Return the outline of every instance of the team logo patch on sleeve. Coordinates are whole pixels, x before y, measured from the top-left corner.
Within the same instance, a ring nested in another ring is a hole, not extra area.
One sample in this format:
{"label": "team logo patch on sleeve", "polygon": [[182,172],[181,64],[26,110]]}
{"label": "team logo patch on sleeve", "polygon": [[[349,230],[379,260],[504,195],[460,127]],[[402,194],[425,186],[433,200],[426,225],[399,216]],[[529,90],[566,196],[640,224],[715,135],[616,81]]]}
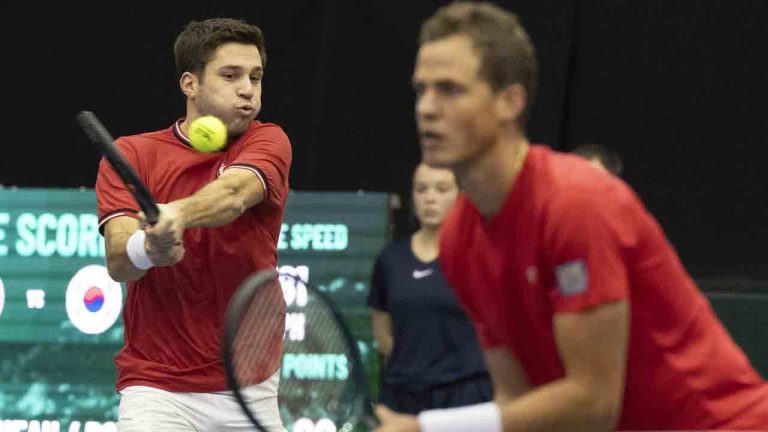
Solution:
{"label": "team logo patch on sleeve", "polygon": [[582,259],[579,259],[562,264],[556,267],[555,271],[556,275],[558,292],[564,296],[571,296],[584,293],[588,286],[588,274],[586,262]]}

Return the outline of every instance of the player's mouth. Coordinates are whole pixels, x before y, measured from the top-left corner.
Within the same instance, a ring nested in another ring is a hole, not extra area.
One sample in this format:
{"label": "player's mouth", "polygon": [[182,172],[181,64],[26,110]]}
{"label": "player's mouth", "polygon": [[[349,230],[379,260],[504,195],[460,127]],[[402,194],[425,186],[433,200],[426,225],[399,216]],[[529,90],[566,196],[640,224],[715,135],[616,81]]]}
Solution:
{"label": "player's mouth", "polygon": [[435,132],[429,131],[421,131],[419,135],[421,146],[423,149],[427,149],[438,146],[442,142],[443,136]]}
{"label": "player's mouth", "polygon": [[240,105],[236,107],[236,111],[242,116],[244,117],[248,117],[253,115],[255,111],[255,107],[253,105],[247,104],[249,105]]}

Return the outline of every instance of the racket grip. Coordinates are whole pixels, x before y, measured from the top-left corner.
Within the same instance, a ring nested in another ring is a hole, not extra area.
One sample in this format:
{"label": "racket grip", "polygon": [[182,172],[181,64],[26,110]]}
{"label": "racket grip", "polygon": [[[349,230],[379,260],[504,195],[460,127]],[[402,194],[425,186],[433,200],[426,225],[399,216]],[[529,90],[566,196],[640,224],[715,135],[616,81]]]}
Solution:
{"label": "racket grip", "polygon": [[148,208],[144,209],[143,209],[145,217],[145,221],[150,225],[154,225],[157,223],[159,215],[159,209],[155,206],[148,206]]}

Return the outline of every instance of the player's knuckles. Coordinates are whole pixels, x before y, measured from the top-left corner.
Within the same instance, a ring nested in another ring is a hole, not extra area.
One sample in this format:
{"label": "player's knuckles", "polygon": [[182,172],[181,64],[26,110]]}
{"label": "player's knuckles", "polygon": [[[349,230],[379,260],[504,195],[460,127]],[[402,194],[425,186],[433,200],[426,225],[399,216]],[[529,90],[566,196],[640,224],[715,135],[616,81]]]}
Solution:
{"label": "player's knuckles", "polygon": [[181,261],[185,254],[185,249],[181,246],[176,246],[174,247],[166,248],[156,251],[150,257],[151,261],[157,266],[166,266],[175,264]]}

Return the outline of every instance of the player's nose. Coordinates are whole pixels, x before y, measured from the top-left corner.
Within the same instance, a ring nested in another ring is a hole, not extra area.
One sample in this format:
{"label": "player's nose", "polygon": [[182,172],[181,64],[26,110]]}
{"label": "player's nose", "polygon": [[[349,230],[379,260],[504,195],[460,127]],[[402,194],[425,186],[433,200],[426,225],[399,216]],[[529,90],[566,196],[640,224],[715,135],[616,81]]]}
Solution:
{"label": "player's nose", "polygon": [[433,92],[429,90],[426,90],[417,97],[415,111],[418,120],[424,121],[428,121],[436,118],[438,113],[436,100]]}

